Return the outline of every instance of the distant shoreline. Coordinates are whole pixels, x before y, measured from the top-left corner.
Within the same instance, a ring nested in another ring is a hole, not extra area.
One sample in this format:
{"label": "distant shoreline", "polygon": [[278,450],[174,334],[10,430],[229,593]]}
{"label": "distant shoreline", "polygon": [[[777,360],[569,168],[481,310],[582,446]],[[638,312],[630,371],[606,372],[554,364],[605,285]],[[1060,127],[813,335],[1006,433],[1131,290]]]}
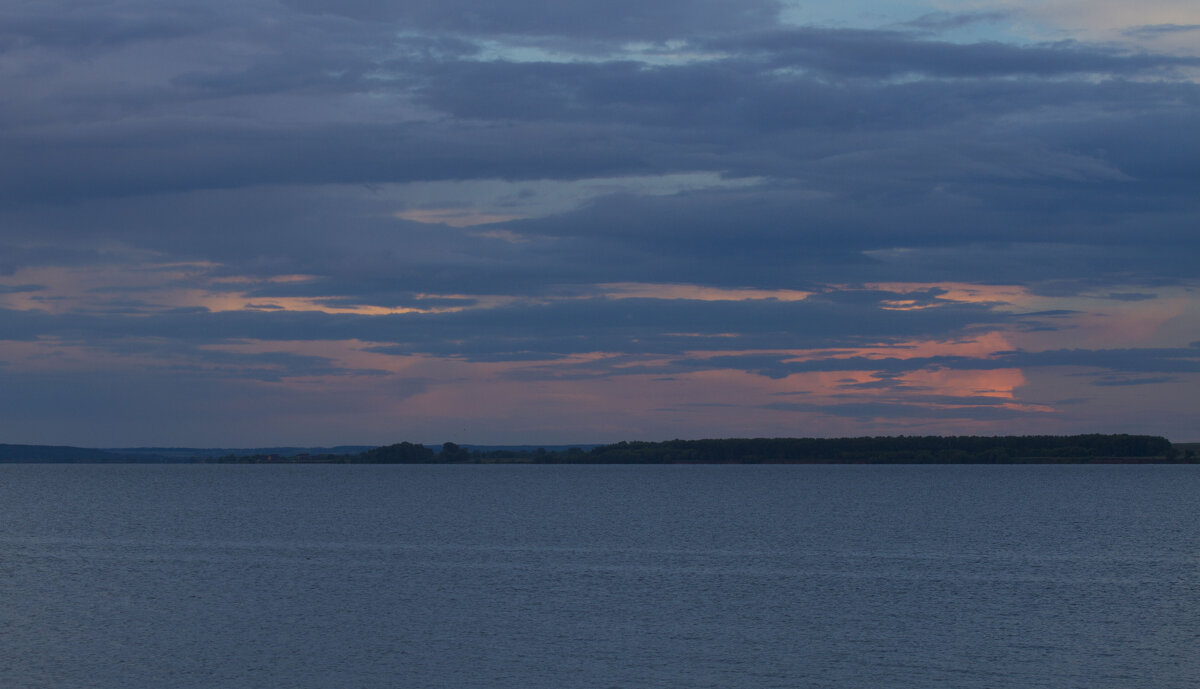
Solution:
{"label": "distant shoreline", "polygon": [[161,448],[99,449],[62,446],[0,444],[0,463],[77,463],[398,464],[932,464],[1103,464],[1200,463],[1200,443],[1173,444],[1160,436],[1117,434],[1091,434],[1062,436],[898,436],[842,438],[734,438],[648,442],[640,441],[588,446],[476,446],[445,443],[438,449],[407,442],[378,447],[344,445],[333,448],[278,447],[245,449]]}

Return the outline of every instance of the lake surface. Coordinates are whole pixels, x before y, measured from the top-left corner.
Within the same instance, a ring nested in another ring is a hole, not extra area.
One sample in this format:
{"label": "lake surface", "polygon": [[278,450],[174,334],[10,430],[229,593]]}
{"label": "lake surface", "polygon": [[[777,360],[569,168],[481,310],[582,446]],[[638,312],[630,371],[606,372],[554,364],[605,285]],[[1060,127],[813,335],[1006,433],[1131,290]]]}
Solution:
{"label": "lake surface", "polygon": [[1200,466],[658,466],[0,465],[0,685],[17,689],[94,687],[465,688],[988,688],[1192,688],[1200,675]]}

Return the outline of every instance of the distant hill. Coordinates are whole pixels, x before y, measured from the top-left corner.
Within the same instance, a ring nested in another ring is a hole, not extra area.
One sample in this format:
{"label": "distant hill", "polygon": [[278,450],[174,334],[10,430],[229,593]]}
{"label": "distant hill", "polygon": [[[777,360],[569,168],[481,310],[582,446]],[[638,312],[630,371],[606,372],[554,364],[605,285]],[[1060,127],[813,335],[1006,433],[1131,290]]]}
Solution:
{"label": "distant hill", "polygon": [[148,447],[124,448],[84,448],[68,446],[0,444],[0,462],[79,463],[176,463],[230,456],[257,456],[296,457],[302,455],[358,455],[376,446],[367,445],[324,447],[212,448]]}
{"label": "distant hill", "polygon": [[292,446],[249,448],[210,448],[164,447],[105,448],[105,452],[115,453],[127,456],[147,456],[178,459],[236,456],[271,455],[283,457],[292,457],[302,455],[346,455],[359,454],[375,447],[374,445],[343,445],[331,447],[296,447]]}
{"label": "distant hill", "polygon": [[131,461],[130,457],[115,451],[108,451],[90,448],[83,448],[67,446],[24,445],[0,444],[0,462],[59,462],[63,463],[82,462],[122,462]]}

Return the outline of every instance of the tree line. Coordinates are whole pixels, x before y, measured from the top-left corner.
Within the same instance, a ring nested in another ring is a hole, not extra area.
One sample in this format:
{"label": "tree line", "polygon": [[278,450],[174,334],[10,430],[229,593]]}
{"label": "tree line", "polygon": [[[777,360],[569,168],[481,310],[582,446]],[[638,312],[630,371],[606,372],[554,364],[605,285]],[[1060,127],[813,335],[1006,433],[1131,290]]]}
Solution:
{"label": "tree line", "polygon": [[421,444],[403,442],[348,455],[301,455],[287,458],[272,455],[226,456],[216,461],[237,463],[304,462],[381,464],[412,463],[529,463],[562,464],[806,463],[855,463],[880,464],[929,463],[961,464],[1006,463],[1192,462],[1197,460],[1192,451],[1179,452],[1165,437],[1111,433],[1065,436],[894,436],[843,438],[743,438],[663,441],[659,442],[627,441],[584,449],[575,446],[564,450],[528,449],[472,449],[447,441],[438,450]]}

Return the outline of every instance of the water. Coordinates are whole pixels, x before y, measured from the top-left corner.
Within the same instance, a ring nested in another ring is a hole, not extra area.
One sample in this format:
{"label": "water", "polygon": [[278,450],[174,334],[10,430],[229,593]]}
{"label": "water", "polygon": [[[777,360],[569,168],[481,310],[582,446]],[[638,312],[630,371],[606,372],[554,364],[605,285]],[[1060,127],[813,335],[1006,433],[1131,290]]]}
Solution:
{"label": "water", "polygon": [[0,685],[17,689],[105,687],[470,688],[794,688],[1192,688],[1200,672],[1200,544],[1195,515],[1200,493],[1200,466],[423,466],[0,465]]}

